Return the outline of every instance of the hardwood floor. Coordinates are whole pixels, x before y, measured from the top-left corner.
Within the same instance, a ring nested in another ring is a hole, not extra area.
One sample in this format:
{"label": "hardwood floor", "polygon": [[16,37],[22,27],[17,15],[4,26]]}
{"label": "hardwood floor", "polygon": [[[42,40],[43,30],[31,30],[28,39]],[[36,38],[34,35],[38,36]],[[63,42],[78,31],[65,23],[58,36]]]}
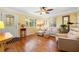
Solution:
{"label": "hardwood floor", "polygon": [[59,51],[57,47],[57,45],[55,37],[49,37],[45,36],[45,37],[38,36],[35,34],[33,35],[31,35],[24,38],[20,38],[20,40],[16,42],[6,45],[7,47],[6,52],[58,52]]}

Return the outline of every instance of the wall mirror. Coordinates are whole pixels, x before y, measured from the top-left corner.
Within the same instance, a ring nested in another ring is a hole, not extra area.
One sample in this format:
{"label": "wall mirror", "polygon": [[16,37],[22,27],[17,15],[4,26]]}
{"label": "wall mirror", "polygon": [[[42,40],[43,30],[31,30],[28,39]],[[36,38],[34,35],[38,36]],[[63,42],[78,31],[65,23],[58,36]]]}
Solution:
{"label": "wall mirror", "polygon": [[[68,23],[70,20],[70,16],[68,15],[64,16],[62,16],[62,25],[60,25],[64,28],[65,32],[68,32],[70,29],[70,27]],[[66,30],[65,31],[65,29],[66,29]]]}
{"label": "wall mirror", "polygon": [[62,24],[67,25],[68,25],[68,23],[70,20],[70,16],[68,15],[64,16],[62,16]]}

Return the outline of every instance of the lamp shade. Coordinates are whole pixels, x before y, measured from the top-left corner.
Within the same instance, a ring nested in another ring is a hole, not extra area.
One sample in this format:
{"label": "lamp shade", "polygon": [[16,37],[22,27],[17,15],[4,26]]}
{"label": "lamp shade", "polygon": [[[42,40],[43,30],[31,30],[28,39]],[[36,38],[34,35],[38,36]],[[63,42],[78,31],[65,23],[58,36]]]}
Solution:
{"label": "lamp shade", "polygon": [[4,22],[2,21],[0,21],[0,29],[4,29]]}

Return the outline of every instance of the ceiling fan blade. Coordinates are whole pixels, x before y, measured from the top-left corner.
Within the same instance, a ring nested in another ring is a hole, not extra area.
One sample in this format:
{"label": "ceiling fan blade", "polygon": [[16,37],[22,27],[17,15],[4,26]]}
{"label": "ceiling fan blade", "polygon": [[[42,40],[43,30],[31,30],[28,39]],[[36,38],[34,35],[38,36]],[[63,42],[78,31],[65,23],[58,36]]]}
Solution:
{"label": "ceiling fan blade", "polygon": [[52,11],[54,9],[49,9],[46,11]]}

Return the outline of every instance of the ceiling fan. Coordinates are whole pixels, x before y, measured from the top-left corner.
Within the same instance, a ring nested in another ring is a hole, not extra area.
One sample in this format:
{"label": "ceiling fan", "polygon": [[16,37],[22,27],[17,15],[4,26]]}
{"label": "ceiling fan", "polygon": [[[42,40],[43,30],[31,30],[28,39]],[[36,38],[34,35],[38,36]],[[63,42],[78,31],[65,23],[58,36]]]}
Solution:
{"label": "ceiling fan", "polygon": [[40,7],[40,10],[36,12],[40,12],[40,15],[44,13],[43,12],[46,14],[50,14],[48,13],[54,9],[49,9],[46,7]]}

